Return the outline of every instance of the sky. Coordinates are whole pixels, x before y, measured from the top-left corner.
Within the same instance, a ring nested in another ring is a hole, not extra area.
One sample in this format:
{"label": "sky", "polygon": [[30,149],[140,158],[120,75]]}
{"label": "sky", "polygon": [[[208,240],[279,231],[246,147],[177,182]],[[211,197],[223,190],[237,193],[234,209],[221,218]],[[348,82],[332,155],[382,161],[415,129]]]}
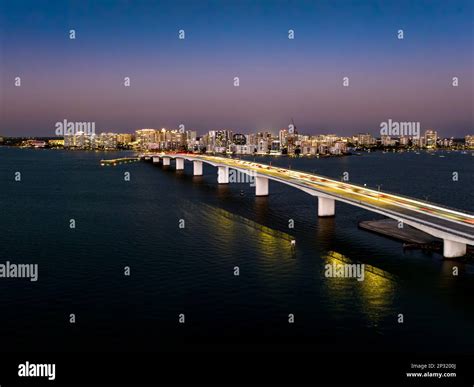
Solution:
{"label": "sky", "polygon": [[[420,122],[422,130],[433,128],[446,137],[460,137],[474,132],[474,0],[430,1],[361,1],[339,0],[327,1],[227,0],[159,1],[77,0],[0,0],[0,136],[53,136],[56,121],[96,122],[96,131],[132,132],[140,128],[176,128],[182,123],[187,130],[196,130],[200,133],[215,129],[228,129],[244,133],[266,130],[276,131],[289,125],[293,119],[299,132],[310,134],[329,133],[348,135],[360,132],[380,133],[380,123],[388,120]],[[459,86],[452,87],[452,77],[459,77]],[[70,29],[75,29],[76,39],[69,39]],[[130,77],[130,87],[124,87],[124,77]],[[349,87],[343,87],[343,77],[349,77]],[[179,39],[178,30],[184,30],[186,39]],[[21,87],[15,86],[15,77],[21,77]],[[294,39],[288,39],[289,29],[294,30]],[[239,87],[234,86],[234,77],[239,77]],[[400,28],[405,39],[397,39]]]}

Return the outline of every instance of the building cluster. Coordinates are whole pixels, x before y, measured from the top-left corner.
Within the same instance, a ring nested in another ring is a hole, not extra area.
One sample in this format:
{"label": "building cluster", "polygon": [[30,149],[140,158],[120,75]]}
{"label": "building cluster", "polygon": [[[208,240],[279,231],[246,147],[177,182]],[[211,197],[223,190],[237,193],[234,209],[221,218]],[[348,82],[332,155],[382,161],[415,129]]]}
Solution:
{"label": "building cluster", "polygon": [[271,154],[275,155],[290,154],[314,155],[319,154],[333,154],[337,155],[346,153],[351,142],[350,138],[337,136],[333,134],[312,136],[298,134],[295,130],[283,129],[276,135],[266,131],[250,134],[235,133],[230,130],[212,130],[202,136],[198,136],[196,131],[188,130],[188,131],[173,129],[153,129],[148,128],[136,130],[133,134],[103,133],[98,135],[81,132],[64,136],[64,147],[72,149],[95,149],[99,150],[126,149],[133,149],[143,151],[183,151],[240,154]]}
{"label": "building cluster", "polygon": [[347,138],[343,138],[335,135],[322,135],[314,136],[302,135],[287,129],[282,129],[275,135],[267,131],[249,134],[234,133],[229,130],[210,131],[203,136],[195,140],[193,147],[194,150],[218,153],[244,154],[269,154],[273,155],[290,154],[312,155],[321,154],[342,154],[347,152],[348,146]]}
{"label": "building cluster", "polygon": [[474,149],[474,135],[468,135],[466,136],[465,137],[465,144],[466,148],[470,149]]}
{"label": "building cluster", "polygon": [[160,130],[152,129],[141,129],[135,131],[135,142],[132,144],[134,148],[142,150],[158,150],[183,151],[187,149],[187,144],[191,139],[193,135],[196,139],[196,132],[191,131],[169,130],[164,128]]}
{"label": "building cluster", "polygon": [[424,134],[416,137],[414,136],[396,136],[382,135],[380,139],[380,145],[383,147],[407,147],[422,148],[433,149],[439,147],[448,147],[454,145],[454,139],[443,139],[439,138],[437,132],[433,130],[426,130]]}
{"label": "building cluster", "polygon": [[396,147],[433,149],[440,148],[467,149],[474,149],[474,135],[466,135],[464,139],[464,144],[455,141],[454,137],[448,138],[439,137],[437,131],[429,129],[425,131],[424,135],[418,137],[402,136],[397,137],[381,136],[380,143],[381,147]]}
{"label": "building cluster", "polygon": [[[64,137],[64,148],[107,150],[120,149],[132,149],[142,151],[185,151],[243,155],[260,154],[280,155],[284,154],[315,155],[341,155],[347,153],[354,148],[398,147],[407,148],[425,148],[454,147],[454,139],[440,138],[435,130],[428,130],[422,135],[417,137],[401,136],[396,137],[385,135],[378,139],[368,133],[363,133],[348,137],[344,137],[333,134],[309,135],[300,134],[294,129],[282,129],[276,134],[266,131],[248,134],[235,133],[231,130],[212,130],[203,135],[198,136],[196,131],[191,130],[165,129],[153,129],[148,128],[136,130],[133,134],[110,133],[88,134],[81,132]],[[474,136],[466,136],[464,147],[469,148],[474,148]]]}
{"label": "building cluster", "polygon": [[197,136],[197,131],[190,131],[141,129],[135,132],[135,145],[141,150],[179,150],[197,152],[220,153],[247,155],[252,154],[270,154],[274,155],[289,154],[302,154],[306,155],[327,154],[342,154],[347,152],[349,143],[348,138],[341,137],[334,135],[321,135],[315,136],[301,135],[287,129],[283,129],[276,135],[266,131],[249,134],[235,133],[231,130],[212,130],[201,136]]}
{"label": "building cluster", "polygon": [[83,132],[78,132],[74,134],[64,136],[64,148],[81,149],[110,150],[123,148],[127,148],[132,141],[133,136],[129,134],[110,133],[90,134]]}

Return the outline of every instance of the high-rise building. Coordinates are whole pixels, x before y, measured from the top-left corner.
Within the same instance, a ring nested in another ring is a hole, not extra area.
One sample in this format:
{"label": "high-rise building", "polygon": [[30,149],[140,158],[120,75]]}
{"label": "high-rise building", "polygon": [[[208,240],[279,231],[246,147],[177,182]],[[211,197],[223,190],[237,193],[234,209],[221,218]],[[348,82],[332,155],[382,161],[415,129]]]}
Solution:
{"label": "high-rise building", "polygon": [[141,129],[135,131],[136,139],[141,149],[147,149],[149,148],[151,144],[155,144],[157,141],[157,130],[153,129]]}
{"label": "high-rise building", "polygon": [[236,154],[247,155],[252,154],[254,150],[253,147],[254,146],[244,145],[235,145],[235,152]]}
{"label": "high-rise building", "polygon": [[436,148],[438,136],[436,131],[432,130],[427,130],[425,133],[425,146],[428,148]]}
{"label": "high-rise building", "polygon": [[215,146],[221,148],[227,148],[230,138],[231,138],[230,135],[229,131],[225,130],[218,130],[217,132],[216,130],[215,142]]}
{"label": "high-rise building", "polygon": [[193,132],[182,132],[178,130],[170,130],[163,128],[161,130],[156,132],[156,144],[152,146],[157,149],[162,150],[182,150],[193,146],[192,138],[196,139],[195,135],[193,135]]}
{"label": "high-rise building", "polygon": [[195,131],[186,131],[186,148],[190,151],[197,150],[197,132]]}
{"label": "high-rise building", "polygon": [[272,141],[271,144],[270,154],[280,155],[281,153],[281,146],[280,141],[275,139],[275,140]]}
{"label": "high-rise building", "polygon": [[354,136],[353,135],[353,140],[356,145],[361,146],[368,146],[373,145],[376,143],[376,139],[370,134],[368,133],[364,133],[362,134],[358,134]]}
{"label": "high-rise building", "polygon": [[192,131],[188,130],[187,132],[186,130],[186,141],[188,141],[192,142],[196,141],[197,135],[197,131]]}
{"label": "high-rise building", "polygon": [[269,143],[267,138],[259,138],[257,146],[257,153],[260,154],[267,154],[269,150]]}
{"label": "high-rise building", "polygon": [[227,130],[213,130],[208,132],[209,140],[208,151],[212,152],[223,153],[227,151],[229,145],[231,144],[233,136],[231,131]]}
{"label": "high-rise building", "polygon": [[330,147],[329,152],[332,154],[340,155],[346,153],[347,151],[347,142],[343,141],[337,141]]}
{"label": "high-rise building", "polygon": [[419,147],[422,148],[425,146],[425,140],[424,136],[420,136],[418,137],[414,137],[412,138],[412,142],[413,146]]}
{"label": "high-rise building", "polygon": [[288,137],[289,133],[287,129],[281,129],[279,132],[279,140],[282,147],[284,147],[288,145]]}
{"label": "high-rise building", "polygon": [[132,134],[125,134],[119,133],[121,134],[117,134],[117,143],[123,145],[127,145],[131,143],[133,139],[132,138]]}
{"label": "high-rise building", "polygon": [[400,136],[399,140],[399,144],[402,146],[404,146],[408,145],[410,141],[410,137],[408,136]]}
{"label": "high-rise building", "polygon": [[468,148],[474,148],[474,135],[466,135],[465,138],[465,146]]}
{"label": "high-rise building", "polygon": [[382,146],[391,146],[392,144],[392,140],[390,136],[386,135],[382,135],[381,138],[381,142]]}
{"label": "high-rise building", "polygon": [[437,143],[439,146],[446,147],[452,147],[454,143],[454,138],[451,137],[451,138],[438,139]]}
{"label": "high-rise building", "polygon": [[98,142],[96,147],[106,149],[116,149],[117,147],[118,139],[117,141],[118,135],[115,133],[101,133],[96,140]]}
{"label": "high-rise building", "polygon": [[64,136],[64,148],[90,149],[94,147],[96,140],[96,136],[94,133],[88,134],[82,131],[80,131],[73,134],[69,134]]}
{"label": "high-rise building", "polygon": [[245,145],[247,144],[247,140],[245,135],[241,134],[234,134],[233,137],[233,143],[236,145]]}

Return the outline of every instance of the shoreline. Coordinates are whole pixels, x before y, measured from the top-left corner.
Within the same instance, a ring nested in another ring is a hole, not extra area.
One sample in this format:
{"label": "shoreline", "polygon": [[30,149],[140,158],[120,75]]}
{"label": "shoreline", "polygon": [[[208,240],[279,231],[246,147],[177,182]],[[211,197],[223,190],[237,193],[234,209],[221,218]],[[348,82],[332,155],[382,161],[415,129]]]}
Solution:
{"label": "shoreline", "polygon": [[[451,153],[470,154],[474,157],[474,149],[449,149],[443,148],[433,149],[427,148],[429,149],[407,149],[403,148],[393,149],[374,148],[370,149],[361,149],[346,153],[340,154],[282,154],[273,154],[269,153],[265,154],[257,153],[247,154],[235,153],[231,154],[212,152],[198,153],[200,152],[181,152],[179,153],[199,154],[203,154],[226,157],[226,156],[237,157],[273,157],[277,158],[281,157],[296,158],[328,158],[352,156],[361,156],[365,154],[376,153],[390,154],[397,153],[414,153],[418,154],[423,153],[431,154],[438,153]],[[178,152],[175,150],[162,150],[156,151],[133,149],[86,149],[74,148],[52,147],[32,147],[0,144],[0,148],[32,149],[37,150],[61,150],[71,152],[92,152],[96,153],[123,152],[145,153],[168,152]]]}

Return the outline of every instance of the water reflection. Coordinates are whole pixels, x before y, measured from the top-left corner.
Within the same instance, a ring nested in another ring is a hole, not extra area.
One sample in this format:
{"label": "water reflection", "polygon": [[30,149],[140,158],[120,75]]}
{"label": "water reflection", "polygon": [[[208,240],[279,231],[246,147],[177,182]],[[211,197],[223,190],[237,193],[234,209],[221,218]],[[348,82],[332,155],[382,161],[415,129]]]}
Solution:
{"label": "water reflection", "polygon": [[269,210],[270,212],[268,197],[260,197],[256,196],[255,198],[254,205],[254,209],[256,217],[257,222],[262,224],[267,222],[269,217]]}
{"label": "water reflection", "polygon": [[222,199],[228,197],[230,192],[229,184],[217,184],[216,187],[217,198]]}
{"label": "water reflection", "polygon": [[[292,257],[295,251],[291,244],[292,236],[286,233],[266,226],[247,218],[217,207],[202,203],[197,206],[193,205],[190,201],[186,205],[196,207],[196,211],[199,211],[205,214],[206,222],[209,226],[212,234],[219,237],[220,242],[224,243],[231,249],[241,249],[248,245],[256,244],[253,248],[257,251],[255,256],[268,258],[273,262],[275,258],[288,257]],[[251,240],[246,240],[239,229],[239,224],[249,228],[248,233],[251,236]],[[267,209],[267,205],[261,205],[262,215]]]}
{"label": "water reflection", "polygon": [[[363,280],[359,281],[357,278],[335,277],[324,277],[328,294],[337,311],[340,305],[352,305],[351,313],[356,315],[360,313],[364,315],[368,325],[374,327],[378,326],[381,321],[393,313],[392,309],[394,297],[396,293],[396,288],[397,278],[391,274],[372,265],[364,264],[364,273]],[[325,265],[337,266],[344,265],[361,265],[362,263],[351,259],[343,254],[334,251],[330,251],[322,256],[325,261]],[[353,299],[348,300],[349,296]]]}
{"label": "water reflection", "polygon": [[[321,242],[328,243],[334,240],[335,238],[336,229],[335,224],[336,226],[336,221],[334,217],[318,217],[317,219],[317,229],[316,236],[317,240]],[[316,209],[315,208],[315,212],[314,216],[317,217]]]}

